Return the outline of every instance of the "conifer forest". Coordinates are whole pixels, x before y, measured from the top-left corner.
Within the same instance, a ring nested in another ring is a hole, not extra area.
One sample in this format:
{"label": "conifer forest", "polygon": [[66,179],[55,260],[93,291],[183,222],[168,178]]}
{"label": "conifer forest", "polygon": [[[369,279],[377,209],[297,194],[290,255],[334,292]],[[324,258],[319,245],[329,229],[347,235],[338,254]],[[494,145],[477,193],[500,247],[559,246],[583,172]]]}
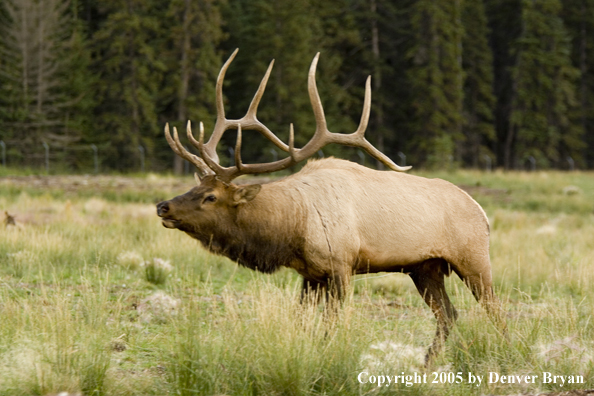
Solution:
{"label": "conifer forest", "polygon": [[[89,173],[95,171],[138,172],[141,165],[148,171],[181,173],[189,169],[170,149],[162,133],[166,122],[182,130],[190,119],[197,137],[198,121],[203,121],[208,136],[216,120],[215,81],[222,65],[237,47],[240,51],[226,74],[224,89],[226,116],[243,117],[271,59],[276,61],[257,116],[286,143],[291,122],[295,127],[295,143],[298,148],[313,135],[315,124],[307,90],[307,73],[313,57],[320,51],[317,80],[330,131],[348,133],[358,128],[367,76],[372,75],[372,110],[366,138],[396,162],[421,168],[580,169],[594,169],[594,0],[184,0],[0,0],[0,136],[4,164],[10,167],[42,168],[47,159],[53,171]],[[256,133],[245,132],[242,155],[245,162],[268,162],[285,154]],[[336,155],[376,167],[374,160],[353,149],[330,146],[318,155]],[[228,131],[218,149],[223,165],[232,162],[236,132]]]}

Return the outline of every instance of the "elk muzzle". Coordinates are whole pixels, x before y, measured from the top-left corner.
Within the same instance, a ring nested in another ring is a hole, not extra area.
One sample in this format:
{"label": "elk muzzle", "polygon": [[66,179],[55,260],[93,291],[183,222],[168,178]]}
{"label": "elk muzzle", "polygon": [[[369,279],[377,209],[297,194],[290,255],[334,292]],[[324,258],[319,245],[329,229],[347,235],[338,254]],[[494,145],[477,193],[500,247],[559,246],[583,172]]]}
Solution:
{"label": "elk muzzle", "polygon": [[162,218],[162,223],[164,227],[169,228],[177,228],[179,221],[171,218],[171,212],[170,201],[164,201],[157,204],[157,212],[158,216]]}

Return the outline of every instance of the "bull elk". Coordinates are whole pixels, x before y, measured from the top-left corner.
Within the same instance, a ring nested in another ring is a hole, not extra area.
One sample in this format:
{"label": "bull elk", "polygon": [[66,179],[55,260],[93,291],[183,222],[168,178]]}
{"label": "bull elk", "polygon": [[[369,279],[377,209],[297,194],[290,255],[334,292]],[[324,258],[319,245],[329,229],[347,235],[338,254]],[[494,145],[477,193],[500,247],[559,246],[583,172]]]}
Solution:
{"label": "bull elk", "polygon": [[[315,75],[319,54],[313,59],[308,76],[308,90],[316,122],[316,130],[311,140],[301,149],[294,147],[293,125],[287,145],[257,119],[256,113],[273,65],[272,61],[244,117],[234,120],[225,118],[222,89],[225,74],[236,53],[237,49],[222,68],[216,83],[216,123],[211,138],[205,143],[202,122],[198,141],[194,138],[189,121],[187,127],[187,139],[198,149],[200,157],[191,153],[181,144],[176,128],[165,127],[165,136],[173,151],[196,166],[198,185],[186,193],[156,205],[164,227],[181,230],[198,241],[211,252],[225,256],[245,267],[267,273],[286,267],[296,270],[303,278],[302,299],[314,290],[342,299],[351,277],[357,273],[402,272],[408,274],[437,319],[437,331],[426,357],[427,364],[440,350],[458,314],[446,294],[443,278],[453,271],[463,280],[494,321],[505,327],[498,300],[493,291],[489,252],[489,223],[484,211],[470,196],[449,182],[401,173],[411,167],[399,167],[364,138],[369,116],[371,99],[370,78],[367,79],[362,117],[358,129],[349,135],[329,132],[315,80]],[[332,158],[309,161],[300,172],[279,180],[264,184],[235,185],[232,180],[241,175],[272,172],[284,169],[308,158],[330,142],[362,148],[393,171],[376,171],[345,160]],[[244,164],[241,158],[242,131],[246,129],[256,130],[289,155],[285,158],[270,163]],[[237,129],[234,166],[222,167],[215,149],[225,130]]]}

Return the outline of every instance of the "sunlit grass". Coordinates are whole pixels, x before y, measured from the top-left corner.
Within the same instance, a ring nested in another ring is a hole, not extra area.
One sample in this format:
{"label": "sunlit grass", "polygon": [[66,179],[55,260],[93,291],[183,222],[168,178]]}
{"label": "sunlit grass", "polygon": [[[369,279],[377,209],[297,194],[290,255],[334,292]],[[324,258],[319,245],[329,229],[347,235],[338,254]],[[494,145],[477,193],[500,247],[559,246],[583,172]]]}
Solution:
{"label": "sunlit grass", "polygon": [[[254,395],[425,394],[462,395],[499,394],[591,388],[594,365],[594,332],[591,319],[594,314],[594,213],[594,185],[590,174],[573,173],[517,174],[464,172],[438,175],[475,189],[470,191],[484,205],[491,224],[491,256],[496,289],[508,314],[509,338],[502,336],[456,275],[449,278],[447,287],[460,316],[443,352],[427,373],[431,383],[433,371],[473,373],[487,377],[490,371],[506,375],[540,375],[536,384],[436,384],[394,385],[360,384],[356,378],[363,370],[375,375],[424,374],[423,356],[435,333],[435,321],[408,277],[402,274],[377,274],[355,277],[353,292],[336,315],[325,314],[321,308],[299,304],[299,277],[288,269],[271,276],[255,273],[205,251],[183,233],[162,228],[151,203],[192,186],[192,180],[154,177],[142,181],[150,185],[138,192],[134,185],[104,194],[45,192],[1,186],[0,210],[13,214],[20,226],[0,229],[0,395],[45,395],[61,391],[82,392],[86,395]],[[586,384],[542,384],[543,370],[558,375],[582,375]],[[146,266],[165,261],[172,266],[159,275],[147,275]],[[577,192],[565,193],[566,185],[578,186]],[[158,183],[170,183],[161,191]],[[138,203],[129,199],[140,195]],[[488,189],[506,190],[505,194]]]}

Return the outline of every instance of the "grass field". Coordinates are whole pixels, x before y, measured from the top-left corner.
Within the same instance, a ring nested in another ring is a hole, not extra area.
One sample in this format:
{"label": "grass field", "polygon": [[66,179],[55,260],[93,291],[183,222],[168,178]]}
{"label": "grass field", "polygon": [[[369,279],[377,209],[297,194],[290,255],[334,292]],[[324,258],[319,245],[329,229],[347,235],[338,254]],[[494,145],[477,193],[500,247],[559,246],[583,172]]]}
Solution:
{"label": "grass field", "polygon": [[[162,228],[153,204],[190,189],[194,180],[152,175],[144,177],[26,176],[0,178],[0,209],[14,215],[18,225],[0,228],[0,395],[44,395],[65,391],[99,395],[377,395],[389,394],[434,395],[497,395],[594,388],[594,173],[494,173],[462,172],[422,175],[447,179],[463,187],[483,205],[491,222],[491,257],[496,288],[507,313],[509,340],[501,336],[457,276],[448,279],[448,291],[460,314],[458,324],[433,368],[423,369],[422,358],[435,333],[435,320],[405,274],[378,274],[356,277],[349,299],[335,318],[328,318],[320,308],[298,304],[300,279],[287,269],[271,276],[254,273],[222,258],[208,254],[182,232]],[[501,383],[501,376],[538,376],[533,383]],[[378,382],[397,375],[399,383],[378,387]],[[405,384],[416,373],[424,383]],[[556,383],[546,383],[545,371],[556,377]],[[482,384],[468,382],[474,376],[482,376]]]}

